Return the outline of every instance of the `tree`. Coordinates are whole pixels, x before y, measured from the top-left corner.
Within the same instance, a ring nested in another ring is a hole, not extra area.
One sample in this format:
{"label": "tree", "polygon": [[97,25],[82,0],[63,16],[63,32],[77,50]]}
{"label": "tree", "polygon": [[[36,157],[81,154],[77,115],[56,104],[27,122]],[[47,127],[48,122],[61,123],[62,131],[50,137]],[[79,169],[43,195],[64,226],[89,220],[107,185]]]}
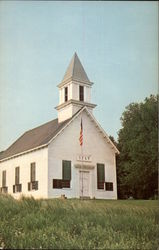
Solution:
{"label": "tree", "polygon": [[117,143],[113,136],[110,135],[109,138],[113,143],[117,148]]}
{"label": "tree", "polygon": [[131,103],[126,109],[123,113],[121,118],[122,126],[118,134],[118,147],[120,154],[117,160],[117,171],[118,181],[119,197],[121,198],[132,195],[135,198],[149,198],[153,196],[155,191],[157,188],[158,177],[157,156],[157,150],[158,118],[158,96],[151,95],[150,97],[145,99],[144,102],[138,103]]}

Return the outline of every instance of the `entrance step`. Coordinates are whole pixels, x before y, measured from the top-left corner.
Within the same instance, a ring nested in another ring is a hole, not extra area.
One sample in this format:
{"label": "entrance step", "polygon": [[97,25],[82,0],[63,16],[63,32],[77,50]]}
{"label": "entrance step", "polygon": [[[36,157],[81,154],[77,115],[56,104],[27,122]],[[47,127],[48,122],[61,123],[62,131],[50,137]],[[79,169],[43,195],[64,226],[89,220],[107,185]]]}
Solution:
{"label": "entrance step", "polygon": [[80,199],[86,200],[91,198],[88,196],[80,196]]}

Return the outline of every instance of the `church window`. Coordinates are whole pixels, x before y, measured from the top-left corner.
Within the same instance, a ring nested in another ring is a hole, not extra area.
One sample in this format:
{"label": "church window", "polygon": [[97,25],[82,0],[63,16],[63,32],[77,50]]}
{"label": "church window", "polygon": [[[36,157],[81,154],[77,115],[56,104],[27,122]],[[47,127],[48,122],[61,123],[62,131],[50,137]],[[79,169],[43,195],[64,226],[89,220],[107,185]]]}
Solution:
{"label": "church window", "polygon": [[17,167],[15,169],[15,183],[16,185],[19,184],[19,181],[20,169],[21,168]]}
{"label": "church window", "polygon": [[60,189],[62,188],[62,180],[60,179],[53,179],[53,188]]}
{"label": "church window", "polygon": [[31,162],[30,171],[30,181],[33,182],[34,182],[36,178],[35,177],[35,166],[36,168],[35,163],[36,162],[32,163]]}
{"label": "church window", "polygon": [[105,168],[104,164],[97,164],[97,188],[100,189],[104,189],[105,177],[105,169],[103,168]]}
{"label": "church window", "polygon": [[84,101],[84,87],[83,86],[79,86],[79,99],[80,101]]}
{"label": "church window", "polygon": [[65,102],[69,101],[68,100],[68,87],[66,87],[64,88],[65,96]]}
{"label": "church window", "polygon": [[113,182],[106,182],[105,185],[105,190],[108,191],[113,191]]}
{"label": "church window", "polygon": [[22,184],[19,183],[20,181],[19,182],[20,178],[20,167],[16,167],[15,170],[15,185],[13,185],[13,193],[20,192],[22,191]]}
{"label": "church window", "polygon": [[2,174],[2,187],[6,187],[6,171],[3,171]]}
{"label": "church window", "polygon": [[2,172],[2,187],[0,188],[0,192],[3,193],[7,193],[8,191],[8,187],[6,187],[6,170],[5,170],[3,171]]}
{"label": "church window", "polygon": [[34,161],[32,164],[31,162],[30,169],[30,182],[28,184],[28,191],[34,190],[38,190],[38,181],[36,181],[36,164]]}
{"label": "church window", "polygon": [[70,188],[71,172],[71,161],[69,161],[63,160],[62,163],[62,187],[69,188]]}

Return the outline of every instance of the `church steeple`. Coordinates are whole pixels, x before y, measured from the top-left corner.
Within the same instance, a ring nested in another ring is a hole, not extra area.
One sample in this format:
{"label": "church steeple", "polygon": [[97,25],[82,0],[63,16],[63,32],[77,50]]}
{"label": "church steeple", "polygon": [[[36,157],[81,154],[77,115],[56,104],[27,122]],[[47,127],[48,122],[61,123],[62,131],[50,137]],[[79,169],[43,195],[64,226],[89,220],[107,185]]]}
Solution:
{"label": "church steeple", "polygon": [[67,69],[63,78],[62,83],[70,80],[70,79],[74,80],[78,80],[85,83],[91,84],[91,83],[81,63],[76,53],[76,51]]}
{"label": "church steeple", "polygon": [[89,79],[78,57],[76,53],[75,53],[72,58],[70,63],[66,71],[61,83],[58,85],[59,89],[60,99],[59,104],[56,108],[58,112],[58,118],[59,122],[61,122],[73,116],[81,107],[86,106],[91,111],[96,105],[91,103],[91,87],[93,84]]}

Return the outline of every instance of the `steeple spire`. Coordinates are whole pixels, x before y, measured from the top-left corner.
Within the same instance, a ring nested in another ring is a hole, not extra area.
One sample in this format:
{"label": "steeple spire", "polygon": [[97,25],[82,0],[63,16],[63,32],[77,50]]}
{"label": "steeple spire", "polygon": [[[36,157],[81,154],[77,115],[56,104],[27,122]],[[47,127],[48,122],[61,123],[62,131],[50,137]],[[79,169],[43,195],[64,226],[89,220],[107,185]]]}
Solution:
{"label": "steeple spire", "polygon": [[84,83],[92,85],[92,81],[91,83],[80,61],[76,53],[77,52],[75,52],[66,71],[63,78],[61,84],[60,82],[60,86],[61,86],[67,82],[71,80],[79,81]]}

